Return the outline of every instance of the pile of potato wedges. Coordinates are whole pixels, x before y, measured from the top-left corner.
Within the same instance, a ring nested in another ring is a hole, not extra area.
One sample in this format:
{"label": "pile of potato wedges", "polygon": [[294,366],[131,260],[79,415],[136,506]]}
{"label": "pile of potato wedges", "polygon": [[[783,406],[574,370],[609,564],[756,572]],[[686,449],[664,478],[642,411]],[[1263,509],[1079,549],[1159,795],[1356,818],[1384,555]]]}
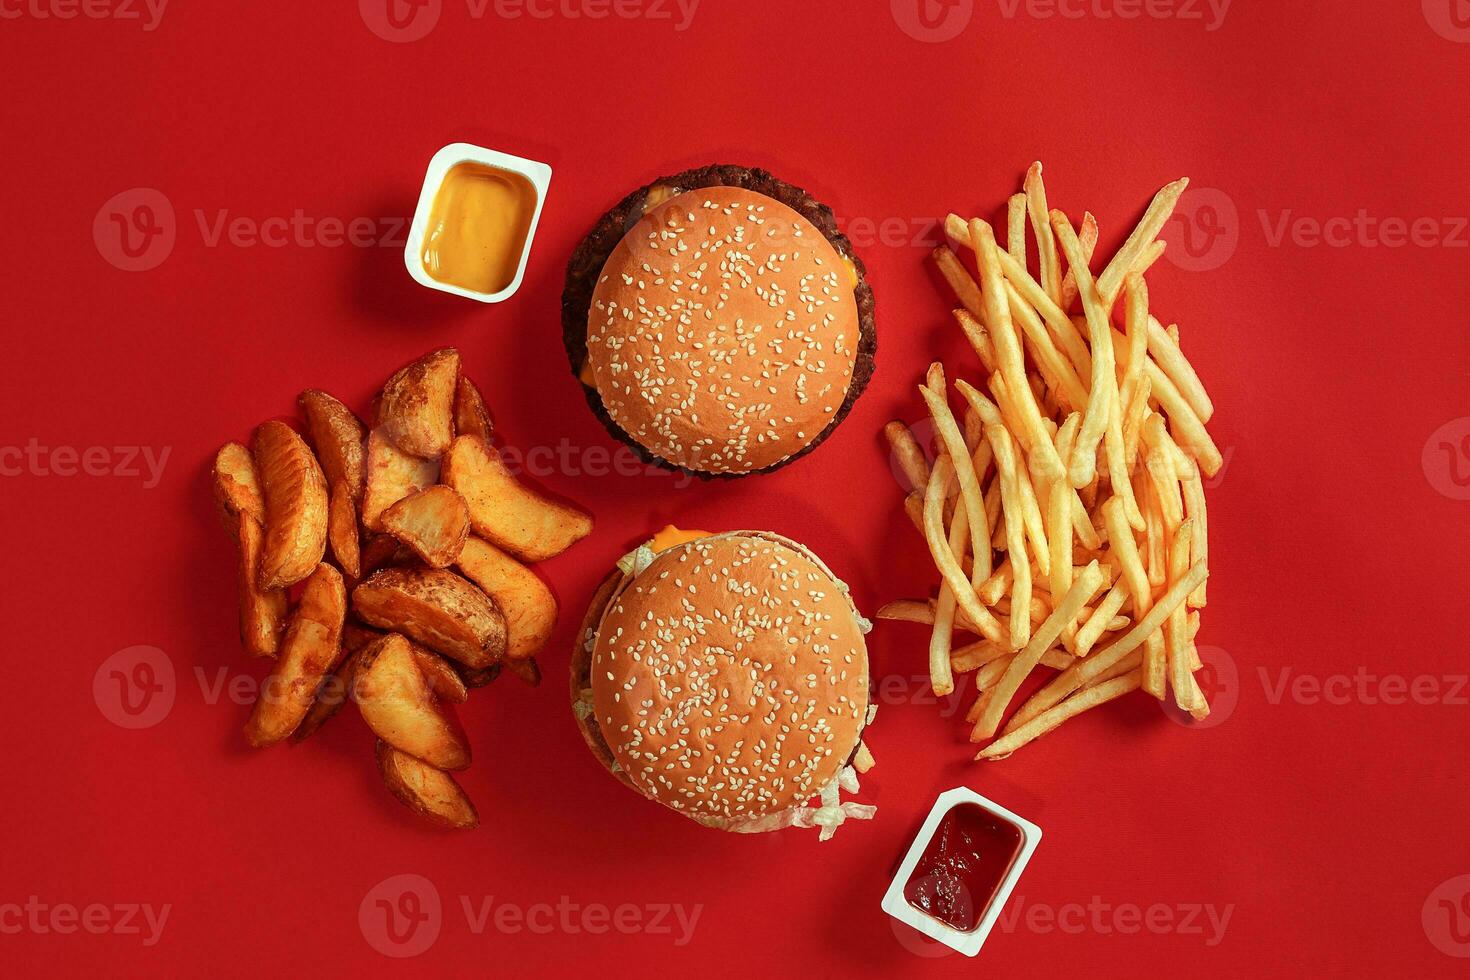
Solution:
{"label": "pile of potato wedges", "polygon": [[283,421],[266,421],[255,430],[250,446],[226,443],[213,462],[213,489],[225,526],[237,543],[240,636],[248,655],[275,659],[244,729],[250,744],[260,747],[308,738],[350,700],[377,738],[377,764],[388,789],[413,811],[440,825],[466,829],[478,825],[477,811],[451,774],[469,767],[472,751],[452,708],[507,669],[532,686],[540,682],[535,657],[556,626],[557,605],[550,588],[525,564],[556,556],[592,531],[592,517],[521,484],[492,444],[493,424],[477,387],[461,373],[459,351],[445,347],[396,371],[374,403],[371,430],[337,398],[316,389],[300,393],[305,436]]}

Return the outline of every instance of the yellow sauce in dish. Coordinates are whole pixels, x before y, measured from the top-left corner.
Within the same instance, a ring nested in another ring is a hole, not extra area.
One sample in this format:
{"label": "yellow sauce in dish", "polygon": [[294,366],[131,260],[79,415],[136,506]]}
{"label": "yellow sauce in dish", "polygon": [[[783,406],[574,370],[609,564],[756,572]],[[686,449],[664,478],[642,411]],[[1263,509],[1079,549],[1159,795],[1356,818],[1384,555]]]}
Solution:
{"label": "yellow sauce in dish", "polygon": [[488,294],[497,294],[511,285],[516,276],[537,204],[537,190],[530,180],[519,174],[474,162],[459,163],[447,173],[435,197],[421,250],[424,269],[435,280],[467,290]]}

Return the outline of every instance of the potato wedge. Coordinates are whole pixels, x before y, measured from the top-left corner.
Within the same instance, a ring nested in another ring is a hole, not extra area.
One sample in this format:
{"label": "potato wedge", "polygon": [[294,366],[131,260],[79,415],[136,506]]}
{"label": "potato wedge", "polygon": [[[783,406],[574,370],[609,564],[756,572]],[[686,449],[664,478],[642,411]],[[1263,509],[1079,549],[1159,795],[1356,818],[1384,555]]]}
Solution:
{"label": "potato wedge", "polygon": [[321,467],[303,439],[292,429],[280,421],[268,421],[257,428],[254,438],[254,457],[263,488],[266,514],[264,547],[261,556],[259,576],[261,589],[286,587],[307,578],[321,561],[325,551],[328,517],[328,493]]}
{"label": "potato wedge", "polygon": [[452,703],[464,703],[468,698],[468,689],[463,680],[447,660],[422,646],[414,645],[415,657],[431,689],[442,700]]}
{"label": "potato wedge", "polygon": [[301,723],[291,735],[291,742],[298,744],[311,736],[336,715],[351,696],[353,674],[357,661],[356,654],[347,650],[344,632],[344,659],[337,669],[323,677],[317,688],[315,699]]}
{"label": "potato wedge", "polygon": [[448,486],[435,485],[405,497],[384,511],[381,520],[383,530],[410,548],[424,562],[434,568],[445,568],[454,563],[463,548],[469,532],[469,515],[467,506],[460,494]]}
{"label": "potato wedge", "polygon": [[248,448],[238,443],[225,444],[217,453],[213,467],[213,482],[215,499],[223,522],[228,532],[238,540],[238,514],[246,513],[263,525],[266,519],[264,499],[254,460]]}
{"label": "potato wedge", "polygon": [[495,449],[478,436],[466,435],[456,438],[443,459],[443,481],[461,494],[469,507],[471,525],[479,536],[526,561],[539,561],[559,554],[591,532],[594,524],[591,516],[577,509],[548,499],[521,484],[508,470]]}
{"label": "potato wedge", "polygon": [[449,446],[454,436],[454,406],[461,358],[455,348],[444,348],[433,352],[399,370],[386,383],[379,398],[377,424],[398,448],[414,456],[436,460]]}
{"label": "potato wedge", "polygon": [[365,453],[366,427],[341,401],[323,391],[309,389],[300,394],[297,401],[305,416],[310,441],[330,486],[343,481],[350,490],[355,507],[361,507],[365,485]]}
{"label": "potato wedge", "polygon": [[454,412],[456,435],[476,435],[489,443],[493,433],[493,423],[480,392],[476,386],[467,376],[461,375],[456,391]]}
{"label": "potato wedge", "polygon": [[332,484],[329,500],[329,536],[332,552],[345,575],[354,579],[360,578],[362,572],[359,527],[352,495],[347,483],[340,480]]}
{"label": "potato wedge", "polygon": [[346,592],[341,574],[333,567],[323,563],[308,578],[300,601],[290,620],[275,667],[262,685],[245,732],[250,745],[262,747],[278,743],[292,734],[305,718],[316,699],[318,688],[324,676],[335,668],[340,657],[342,635],[346,609]]}
{"label": "potato wedge", "polygon": [[488,667],[473,669],[456,664],[456,669],[468,689],[476,689],[488,686],[496,680],[502,671],[502,664],[498,662]]}
{"label": "potato wedge", "polygon": [[366,486],[361,516],[365,528],[374,531],[382,531],[381,516],[386,509],[405,497],[435,484],[438,479],[440,470],[438,462],[417,458],[402,451],[393,444],[385,434],[375,430],[369,436],[367,446],[366,469]]}
{"label": "potato wedge", "polygon": [[443,707],[426,680],[408,640],[394,632],[359,653],[353,677],[352,696],[364,720],[380,739],[436,768],[455,771],[467,768],[471,760],[470,747],[452,716]]}
{"label": "potato wedge", "polygon": [[253,516],[243,512],[238,515],[235,534],[238,542],[238,578],[240,633],[242,645],[249,655],[257,657],[272,657],[276,655],[288,607],[285,589],[262,590],[259,586],[258,570],[264,535],[263,527]]}
{"label": "potato wedge", "polygon": [[396,749],[381,739],[376,744],[376,756],[380,772],[386,786],[401,802],[415,813],[439,825],[455,829],[472,829],[478,826],[478,815],[472,803],[451,775]]}
{"label": "potato wedge", "polygon": [[461,576],[442,570],[418,568],[388,568],[376,572],[353,589],[352,608],[360,619],[373,626],[402,635],[472,668],[487,667],[503,658],[507,640],[505,619],[500,609],[483,591]]}
{"label": "potato wedge", "polygon": [[558,611],[557,602],[549,587],[531,570],[503,551],[476,536],[467,540],[458,560],[458,570],[494,599],[504,615],[508,636],[505,657],[512,661],[525,661],[543,648],[554,630]]}
{"label": "potato wedge", "polygon": [[537,687],[541,681],[541,674],[539,666],[533,656],[517,660],[507,659],[504,665],[517,677],[530,686]]}
{"label": "potato wedge", "polygon": [[417,558],[413,551],[388,534],[369,534],[362,550],[361,564],[363,578],[384,567],[408,565],[415,563]]}

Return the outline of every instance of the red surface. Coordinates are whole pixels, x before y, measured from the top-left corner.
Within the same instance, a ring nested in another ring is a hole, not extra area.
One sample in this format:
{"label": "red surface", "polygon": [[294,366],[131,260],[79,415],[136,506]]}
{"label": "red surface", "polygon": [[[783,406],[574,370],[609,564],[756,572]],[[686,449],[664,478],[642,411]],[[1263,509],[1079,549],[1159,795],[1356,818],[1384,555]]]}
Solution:
{"label": "red surface", "polygon": [[[3,0],[0,28],[6,351],[2,446],[137,447],[170,454],[156,487],[127,475],[66,476],[68,453],[21,465],[7,452],[0,531],[6,546],[5,845],[0,850],[0,963],[8,975],[562,974],[581,966],[603,974],[1119,976],[1163,968],[1204,976],[1462,976],[1468,908],[1465,639],[1470,403],[1465,165],[1470,47],[1449,15],[1466,5],[1237,3],[1215,31],[1198,19],[1035,16],[1050,9],[980,1],[966,30],[945,44],[911,38],[882,2],[704,3],[685,31],[666,19],[474,18],[463,0],[446,0],[433,33],[411,44],[381,41],[349,3],[171,4],[154,31],[132,20],[38,18],[48,0]],[[1211,500],[1213,578],[1202,641],[1236,665],[1238,704],[1213,729],[1186,731],[1141,695],[1082,719],[1003,763],[972,766],[956,720],[924,700],[921,632],[888,625],[872,638],[882,708],[870,740],[880,766],[865,783],[880,816],[819,845],[814,834],[721,837],[639,801],[597,768],[571,724],[562,678],[577,612],[603,571],[646,529],[672,519],[703,528],[760,525],[801,536],[850,581],[865,609],[933,584],[876,431],[886,419],[919,415],[913,387],[931,358],[971,364],[925,261],[930,217],[955,208],[994,213],[1035,158],[1045,160],[1054,205],[1100,216],[1105,250],[1116,246],[1157,186],[1184,173],[1234,203],[1239,221],[1195,272],[1162,263],[1150,284],[1220,406],[1212,431],[1231,461]],[[831,203],[861,243],[881,305],[880,373],[844,428],[815,456],[771,477],[684,488],[668,476],[581,476],[559,463],[540,482],[596,511],[598,534],[544,568],[567,610],[537,691],[503,678],[463,711],[478,759],[463,780],[485,823],[466,836],[424,830],[377,783],[367,730],[347,713],[305,746],[252,753],[240,735],[248,708],[216,693],[216,680],[261,676],[236,648],[231,547],[212,515],[205,467],[216,446],[292,409],[302,387],[331,389],[360,410],[392,368],[436,345],[458,344],[512,447],[569,447],[567,459],[597,467],[610,444],[565,368],[557,320],[564,258],[598,213],[648,177],[714,159],[765,165]],[[548,161],[557,171],[523,292],[497,309],[429,292],[409,281],[397,248],[211,245],[198,220],[407,216],[432,152],[461,138]],[[1046,835],[1004,923],[974,963],[926,946],[878,911],[890,870],[937,793],[963,782],[1040,823]],[[103,203],[130,188],[156,188],[177,213],[175,249],[151,272],[121,272],[94,246],[94,219],[117,246]],[[153,727],[129,731],[109,722],[110,656],[138,645],[157,647],[174,673],[172,709]],[[442,908],[417,958],[384,959],[379,883],[403,873],[432,881]],[[1359,227],[1315,248],[1298,223],[1362,214],[1423,223],[1419,243],[1388,247]],[[131,902],[171,908],[161,936],[54,931],[91,903],[94,928]],[[648,909],[659,904],[700,909],[691,939]],[[518,909],[550,932],[512,929]]]}

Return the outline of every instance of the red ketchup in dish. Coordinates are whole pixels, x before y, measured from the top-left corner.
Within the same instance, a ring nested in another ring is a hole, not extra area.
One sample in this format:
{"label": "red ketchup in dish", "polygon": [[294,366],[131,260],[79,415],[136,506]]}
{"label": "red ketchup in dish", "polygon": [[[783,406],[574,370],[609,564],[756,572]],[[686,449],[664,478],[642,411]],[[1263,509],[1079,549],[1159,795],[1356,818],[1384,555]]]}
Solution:
{"label": "red ketchup in dish", "polygon": [[912,906],[956,930],[967,932],[973,930],[994,898],[1022,847],[1023,837],[1020,827],[974,803],[960,803],[946,812],[905,885],[904,896]]}

